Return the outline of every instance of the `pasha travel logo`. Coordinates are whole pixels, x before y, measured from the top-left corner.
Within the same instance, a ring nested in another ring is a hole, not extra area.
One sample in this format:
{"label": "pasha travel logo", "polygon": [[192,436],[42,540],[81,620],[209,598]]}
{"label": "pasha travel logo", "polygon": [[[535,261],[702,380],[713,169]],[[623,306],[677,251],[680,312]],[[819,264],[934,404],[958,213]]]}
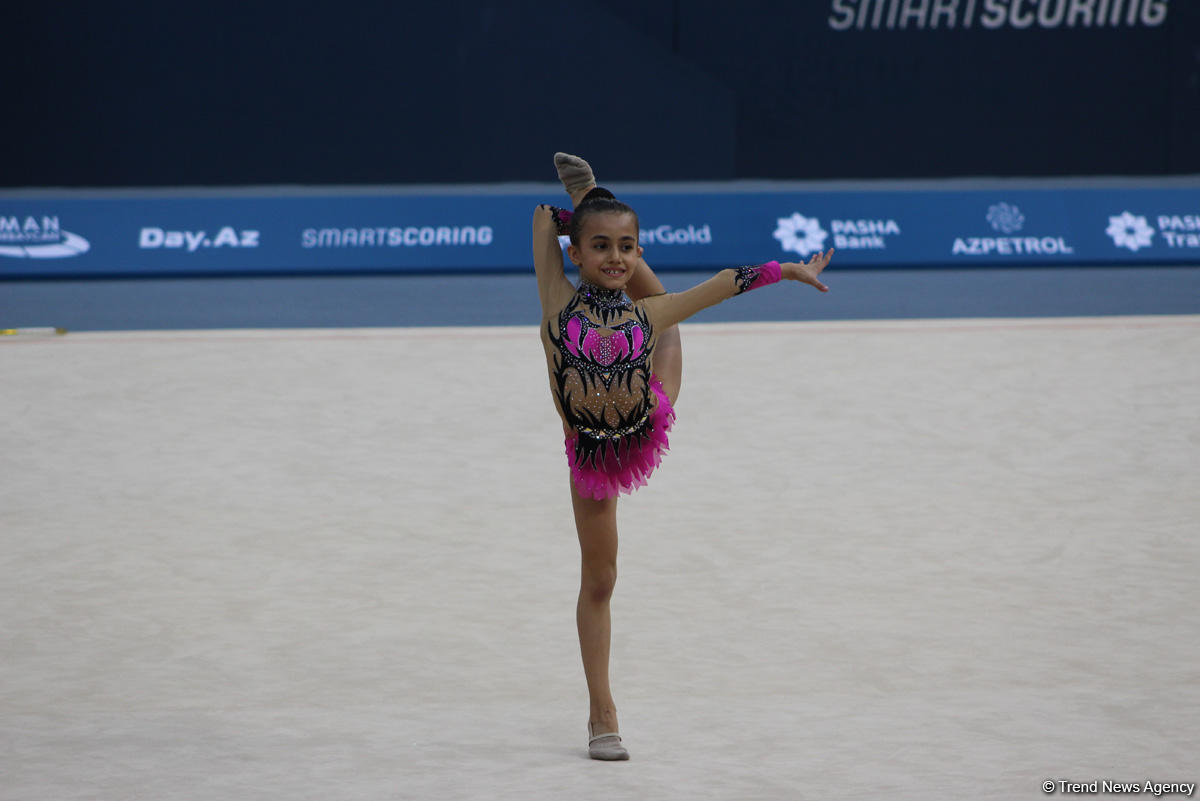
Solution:
{"label": "pasha travel logo", "polygon": [[1161,243],[1171,249],[1200,249],[1200,214],[1157,214],[1154,220],[1158,229],[1144,216],[1125,210],[1121,214],[1108,217],[1109,224],[1105,231],[1113,240],[1114,246],[1127,249],[1134,253],[1144,248],[1153,248],[1155,233],[1161,235]]}
{"label": "pasha travel logo", "polygon": [[58,216],[28,216],[24,218],[0,215],[0,256],[14,258],[54,259],[78,256],[90,250],[90,243],[80,235],[62,230]]}
{"label": "pasha travel logo", "polygon": [[788,217],[779,218],[773,235],[780,243],[783,250],[796,253],[805,258],[825,249],[827,240],[832,233],[832,246],[839,250],[886,250],[888,237],[900,235],[901,228],[895,219],[831,219],[829,231],[825,231],[817,217],[807,217],[797,212]]}
{"label": "pasha travel logo", "polygon": [[1005,202],[999,202],[988,207],[985,219],[994,232],[1003,236],[955,237],[951,249],[952,255],[993,257],[1000,256],[1026,256],[1071,255],[1075,253],[1074,247],[1061,236],[1016,235],[1025,229],[1026,217],[1016,205]]}
{"label": "pasha travel logo", "polygon": [[1109,217],[1109,225],[1106,231],[1117,247],[1124,247],[1135,253],[1140,249],[1151,246],[1155,232],[1144,216],[1135,215],[1125,210],[1122,214]]}

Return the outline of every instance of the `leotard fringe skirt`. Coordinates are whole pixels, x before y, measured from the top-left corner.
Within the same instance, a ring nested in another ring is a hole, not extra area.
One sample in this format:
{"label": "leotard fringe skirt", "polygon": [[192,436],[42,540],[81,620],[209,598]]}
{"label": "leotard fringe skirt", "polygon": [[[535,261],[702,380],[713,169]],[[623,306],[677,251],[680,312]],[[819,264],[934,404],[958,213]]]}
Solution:
{"label": "leotard fringe skirt", "polygon": [[659,379],[651,374],[649,385],[657,400],[646,427],[639,433],[604,442],[590,457],[581,457],[578,445],[580,434],[574,431],[566,438],[565,445],[575,487],[580,496],[600,500],[630,493],[644,485],[669,448],[668,433],[675,418],[675,413]]}

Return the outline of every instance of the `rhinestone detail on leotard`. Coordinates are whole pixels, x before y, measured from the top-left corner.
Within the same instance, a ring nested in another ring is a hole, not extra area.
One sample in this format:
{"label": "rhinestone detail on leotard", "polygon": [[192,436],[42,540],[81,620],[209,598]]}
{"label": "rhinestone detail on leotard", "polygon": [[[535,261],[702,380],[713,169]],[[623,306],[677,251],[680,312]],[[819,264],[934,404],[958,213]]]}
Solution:
{"label": "rhinestone detail on leotard", "polygon": [[636,305],[620,290],[611,290],[583,281],[555,320],[548,321],[549,339],[555,347],[552,374],[554,388],[566,423],[581,435],[576,442],[577,464],[594,461],[604,442],[614,443],[645,432],[651,423],[653,400],[650,387],[651,326],[644,310]]}

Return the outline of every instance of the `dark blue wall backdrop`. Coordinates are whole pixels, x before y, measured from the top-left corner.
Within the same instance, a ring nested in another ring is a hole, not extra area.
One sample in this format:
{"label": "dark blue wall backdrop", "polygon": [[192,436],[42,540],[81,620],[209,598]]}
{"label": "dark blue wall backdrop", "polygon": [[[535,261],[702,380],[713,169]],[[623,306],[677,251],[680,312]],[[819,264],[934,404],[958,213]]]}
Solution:
{"label": "dark blue wall backdrop", "polygon": [[403,3],[350,0],[335,4],[133,1],[121,3],[23,3],[4,13],[3,165],[0,184],[8,187],[470,182],[553,179],[548,156],[557,148],[583,153],[618,180],[682,180],[931,177],[962,175],[1146,175],[1200,173],[1200,3],[1183,0],[609,0]]}

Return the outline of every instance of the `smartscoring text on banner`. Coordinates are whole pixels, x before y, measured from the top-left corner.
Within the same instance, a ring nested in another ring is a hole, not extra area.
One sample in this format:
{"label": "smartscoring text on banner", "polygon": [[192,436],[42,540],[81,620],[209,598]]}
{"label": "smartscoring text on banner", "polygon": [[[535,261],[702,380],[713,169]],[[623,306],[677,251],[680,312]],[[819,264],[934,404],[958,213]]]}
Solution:
{"label": "smartscoring text on banner", "polygon": [[1124,27],[1158,27],[1166,22],[1169,12],[1169,0],[832,0],[828,25],[834,31],[869,30],[903,31],[908,30],[945,30],[964,29],[1003,30]]}

